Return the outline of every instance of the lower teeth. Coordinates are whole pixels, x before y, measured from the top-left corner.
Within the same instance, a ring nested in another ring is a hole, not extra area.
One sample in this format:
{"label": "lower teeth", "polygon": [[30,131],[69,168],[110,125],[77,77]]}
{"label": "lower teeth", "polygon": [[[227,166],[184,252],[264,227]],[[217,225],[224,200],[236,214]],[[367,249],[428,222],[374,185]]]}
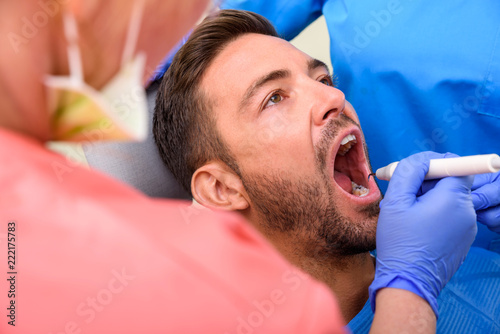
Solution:
{"label": "lower teeth", "polygon": [[370,190],[361,185],[359,185],[352,181],[352,194],[359,197],[363,197],[367,195],[368,195],[369,191]]}

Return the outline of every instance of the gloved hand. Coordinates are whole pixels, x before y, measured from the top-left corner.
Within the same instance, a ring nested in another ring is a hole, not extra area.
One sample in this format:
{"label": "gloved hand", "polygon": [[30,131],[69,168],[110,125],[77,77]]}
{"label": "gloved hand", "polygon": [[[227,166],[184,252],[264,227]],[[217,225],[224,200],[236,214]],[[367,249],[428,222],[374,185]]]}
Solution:
{"label": "gloved hand", "polygon": [[476,175],[472,187],[472,198],[474,206],[476,210],[478,223],[479,222],[485,225],[492,231],[500,233],[500,172],[492,173]]}
{"label": "gloved hand", "polygon": [[436,297],[462,263],[475,237],[477,229],[475,212],[471,196],[472,176],[464,177],[448,177],[437,181],[426,181],[422,187],[425,174],[427,173],[430,159],[451,157],[456,155],[422,152],[401,160],[392,177],[385,197],[380,205],[381,209],[377,229],[377,254],[375,278],[369,289],[372,308],[375,312],[375,298],[378,290],[385,287],[400,288],[413,292],[427,300],[438,317]]}

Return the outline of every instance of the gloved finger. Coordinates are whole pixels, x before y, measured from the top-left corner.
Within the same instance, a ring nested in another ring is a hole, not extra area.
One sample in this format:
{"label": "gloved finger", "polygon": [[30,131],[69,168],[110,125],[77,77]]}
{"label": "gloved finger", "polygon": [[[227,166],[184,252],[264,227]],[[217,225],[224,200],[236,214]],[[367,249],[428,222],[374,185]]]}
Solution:
{"label": "gloved finger", "polygon": [[473,200],[475,210],[480,210],[496,206],[500,204],[500,179],[484,185],[472,191],[471,195]]}
{"label": "gloved finger", "polygon": [[472,190],[474,190],[488,184],[495,183],[497,184],[500,183],[500,171],[495,173],[490,173],[480,174],[476,175],[474,181],[472,188]]}
{"label": "gloved finger", "polygon": [[474,178],[474,176],[470,175],[469,176],[455,177],[446,177],[438,181],[432,191],[433,194],[436,194],[436,196],[443,196],[447,194],[458,194],[469,195],[470,191]]}
{"label": "gloved finger", "polygon": [[[471,243],[477,232],[477,218],[470,195],[470,188],[473,182],[473,176],[463,176],[461,177],[447,177],[440,180],[436,183],[435,187],[423,195],[417,198],[418,203],[425,206],[428,210],[433,211],[436,216],[446,208],[449,213],[443,216],[441,221],[442,227],[451,225],[453,229],[459,230],[471,237]],[[461,224],[457,224],[457,220],[449,219],[451,211],[463,210],[471,214],[472,220],[463,220]],[[440,231],[434,231],[430,233],[439,233]]]}
{"label": "gloved finger", "polygon": [[[437,183],[441,179],[434,179],[430,180],[425,180],[422,185],[421,188],[417,194],[417,196],[420,196],[426,193],[430,190],[434,188]],[[448,152],[444,154],[445,155],[441,158],[450,158],[459,157],[459,156],[453,153]],[[431,158],[434,159],[436,158]]]}
{"label": "gloved finger", "polygon": [[422,183],[422,185],[417,194],[417,198],[418,197],[426,193],[430,190],[434,188],[437,183],[441,179],[435,179],[431,180],[427,180]]}
{"label": "gloved finger", "polygon": [[477,216],[477,221],[482,224],[486,225],[491,231],[498,233],[500,233],[500,206],[496,206],[485,210],[480,210],[476,212]]}
{"label": "gloved finger", "polygon": [[430,159],[444,158],[446,155],[428,151],[415,154],[400,161],[393,174],[389,183],[385,198],[387,200],[400,202],[404,200],[410,204],[413,202],[422,185],[424,178],[428,171]]}

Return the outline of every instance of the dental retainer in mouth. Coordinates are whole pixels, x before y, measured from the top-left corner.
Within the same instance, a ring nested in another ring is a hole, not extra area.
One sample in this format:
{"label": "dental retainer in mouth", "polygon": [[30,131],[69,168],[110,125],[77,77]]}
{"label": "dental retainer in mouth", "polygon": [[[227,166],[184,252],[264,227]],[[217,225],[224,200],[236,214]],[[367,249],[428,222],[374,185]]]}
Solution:
{"label": "dental retainer in mouth", "polygon": [[343,138],[340,144],[340,147],[335,158],[334,171],[334,178],[338,185],[345,191],[357,197],[363,197],[368,195],[370,191],[367,187],[367,180],[364,179],[364,173],[359,168],[359,147],[357,147],[357,140],[354,134],[349,134]]}

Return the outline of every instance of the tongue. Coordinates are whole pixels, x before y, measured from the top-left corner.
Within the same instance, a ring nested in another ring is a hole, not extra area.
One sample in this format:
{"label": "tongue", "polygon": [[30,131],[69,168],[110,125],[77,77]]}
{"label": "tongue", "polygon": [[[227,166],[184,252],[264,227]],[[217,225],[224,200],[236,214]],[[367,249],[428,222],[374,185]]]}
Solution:
{"label": "tongue", "polygon": [[335,170],[334,173],[334,178],[337,183],[342,189],[351,194],[352,192],[352,183],[350,178],[345,174],[339,171]]}

